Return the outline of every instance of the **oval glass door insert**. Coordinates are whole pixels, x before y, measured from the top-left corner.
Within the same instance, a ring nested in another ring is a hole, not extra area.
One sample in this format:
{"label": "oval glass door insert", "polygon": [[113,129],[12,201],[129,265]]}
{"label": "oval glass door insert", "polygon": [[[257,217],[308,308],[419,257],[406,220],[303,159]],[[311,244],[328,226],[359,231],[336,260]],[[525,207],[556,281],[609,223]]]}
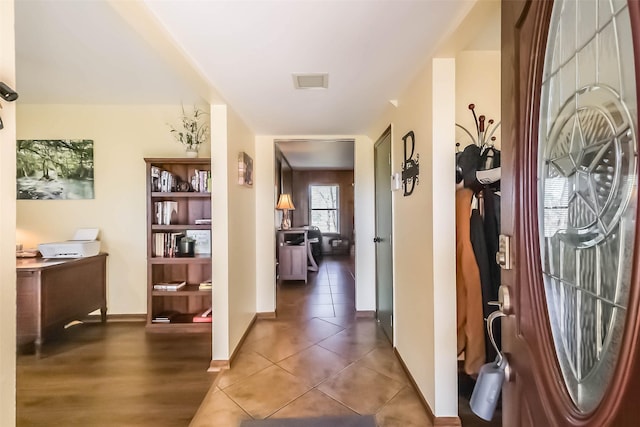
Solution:
{"label": "oval glass door insert", "polygon": [[626,0],[555,0],[553,8],[545,59],[540,111],[538,199],[541,260],[547,304],[556,353],[568,392],[579,411],[589,413],[600,403],[613,374],[619,353],[627,307],[636,224],[637,184],[637,99],[630,16]]}

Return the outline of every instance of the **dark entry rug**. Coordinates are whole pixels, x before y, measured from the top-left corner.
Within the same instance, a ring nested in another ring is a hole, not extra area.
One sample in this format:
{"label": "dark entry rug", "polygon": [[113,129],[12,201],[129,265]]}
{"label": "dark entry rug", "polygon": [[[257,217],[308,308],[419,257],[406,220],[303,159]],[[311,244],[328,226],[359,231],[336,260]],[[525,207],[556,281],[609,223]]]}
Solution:
{"label": "dark entry rug", "polygon": [[356,415],[354,416],[331,416],[311,418],[268,419],[262,420],[246,420],[241,423],[240,427],[376,427],[375,419],[373,415],[364,416]]}

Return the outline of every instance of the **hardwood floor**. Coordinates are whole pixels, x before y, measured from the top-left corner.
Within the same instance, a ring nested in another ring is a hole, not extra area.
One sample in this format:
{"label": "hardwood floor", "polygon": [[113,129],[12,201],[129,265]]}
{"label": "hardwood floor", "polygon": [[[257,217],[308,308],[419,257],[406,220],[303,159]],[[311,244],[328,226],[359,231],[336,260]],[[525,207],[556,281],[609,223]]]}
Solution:
{"label": "hardwood floor", "polygon": [[17,354],[17,426],[144,426],[183,427],[188,425],[213,382],[215,375],[207,372],[211,357],[211,337],[207,334],[178,335],[174,334],[146,334],[143,322],[110,322],[105,325],[90,322],[68,328],[61,337],[44,345],[42,357],[38,360],[33,354]]}

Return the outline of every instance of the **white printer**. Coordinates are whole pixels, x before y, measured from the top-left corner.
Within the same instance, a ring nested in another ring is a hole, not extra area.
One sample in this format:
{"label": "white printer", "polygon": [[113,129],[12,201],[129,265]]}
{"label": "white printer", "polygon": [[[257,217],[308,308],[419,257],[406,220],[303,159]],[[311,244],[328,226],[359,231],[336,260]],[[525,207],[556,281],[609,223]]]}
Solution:
{"label": "white printer", "polygon": [[94,228],[82,228],[76,230],[73,239],[61,242],[45,243],[38,245],[38,248],[44,258],[79,258],[93,256],[98,254],[100,250],[100,241],[96,240],[100,229]]}

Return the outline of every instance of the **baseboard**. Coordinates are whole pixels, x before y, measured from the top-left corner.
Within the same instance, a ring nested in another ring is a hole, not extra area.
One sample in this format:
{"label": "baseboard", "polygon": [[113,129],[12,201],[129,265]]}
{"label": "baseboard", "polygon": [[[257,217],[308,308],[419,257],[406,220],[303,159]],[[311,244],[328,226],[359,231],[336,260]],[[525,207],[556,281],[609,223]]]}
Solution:
{"label": "baseboard", "polygon": [[260,312],[256,314],[258,320],[259,319],[274,319],[277,317],[275,311],[271,312]]}
{"label": "baseboard", "polygon": [[230,368],[230,360],[212,360],[208,369],[206,370],[209,372],[220,372],[226,370]]}
{"label": "baseboard", "polygon": [[436,427],[460,427],[462,426],[461,421],[459,417],[437,417],[433,418],[433,426]]}
{"label": "baseboard", "polygon": [[[259,317],[261,313],[256,313],[253,317],[240,340],[234,351],[228,360],[212,360],[209,367],[207,371],[210,372],[219,372],[225,370],[230,369],[231,365],[237,356],[239,351],[243,345],[248,335],[256,321]],[[274,317],[275,319],[275,312]]]}
{"label": "baseboard", "polygon": [[461,421],[459,417],[435,417],[432,410],[420,390],[416,382],[398,351],[396,347],[393,348],[395,354],[410,382],[421,402],[434,427],[462,427]]}
{"label": "baseboard", "polygon": [[374,310],[364,310],[360,311],[356,311],[356,317],[359,318],[375,318],[376,316],[376,311]]}

